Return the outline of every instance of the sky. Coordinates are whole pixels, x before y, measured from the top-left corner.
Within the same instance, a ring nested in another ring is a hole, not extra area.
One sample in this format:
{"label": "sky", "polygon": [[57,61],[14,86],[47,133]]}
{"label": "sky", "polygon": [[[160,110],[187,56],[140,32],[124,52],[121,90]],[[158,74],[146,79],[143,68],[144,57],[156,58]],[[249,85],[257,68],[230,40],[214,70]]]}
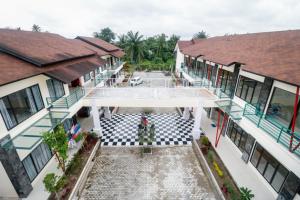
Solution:
{"label": "sky", "polygon": [[162,33],[169,35],[174,34],[181,36],[181,39],[189,39],[196,33],[203,30],[211,36],[216,36],[220,35],[285,30],[300,29],[300,0],[1,0],[0,13],[0,28],[15,28],[20,27],[24,30],[31,30],[32,24],[38,24],[42,30],[60,34],[68,38],[73,38],[77,36],[92,36],[93,32],[102,30],[102,28],[109,27],[118,35],[126,33],[131,30],[138,31],[146,37]]}

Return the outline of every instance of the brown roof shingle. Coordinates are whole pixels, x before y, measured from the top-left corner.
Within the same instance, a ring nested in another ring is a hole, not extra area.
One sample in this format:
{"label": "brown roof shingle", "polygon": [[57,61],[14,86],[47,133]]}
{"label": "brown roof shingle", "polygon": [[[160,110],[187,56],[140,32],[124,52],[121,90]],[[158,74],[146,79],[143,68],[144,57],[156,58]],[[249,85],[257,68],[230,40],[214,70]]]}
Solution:
{"label": "brown roof shingle", "polygon": [[57,62],[63,61],[95,54],[95,52],[88,49],[82,46],[76,45],[74,42],[59,35],[51,33],[24,31],[5,29],[0,29],[0,50],[7,53],[15,56],[26,61],[36,65],[41,66]]}
{"label": "brown roof shingle", "polygon": [[207,39],[203,39],[192,45],[186,45],[180,49],[183,53],[194,57],[203,56],[203,58],[220,64],[229,65],[236,62],[244,64],[243,70],[269,77],[282,81],[296,85],[300,85],[300,30],[294,30],[290,31],[284,31],[270,32],[224,36],[214,37]]}

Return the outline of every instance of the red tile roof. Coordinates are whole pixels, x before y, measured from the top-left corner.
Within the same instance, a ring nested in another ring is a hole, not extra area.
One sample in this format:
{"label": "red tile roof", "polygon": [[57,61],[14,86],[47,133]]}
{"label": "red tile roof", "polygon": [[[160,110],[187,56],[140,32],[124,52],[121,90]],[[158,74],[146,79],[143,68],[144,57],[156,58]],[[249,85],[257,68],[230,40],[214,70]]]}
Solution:
{"label": "red tile roof", "polygon": [[82,46],[77,45],[71,40],[65,38],[59,35],[51,33],[24,31],[4,29],[0,29],[0,50],[7,53],[15,56],[19,58],[36,65],[41,66],[62,61],[69,60],[77,58],[92,55],[96,53]]}
{"label": "red tile roof", "polygon": [[235,62],[245,64],[242,68],[243,70],[265,76],[296,85],[300,85],[300,30],[294,30],[290,31],[286,31],[270,32],[224,36],[214,37],[207,39],[203,39],[193,44],[185,42],[180,45],[180,41],[178,44],[181,51],[185,54],[194,57],[202,56],[206,60],[212,61],[220,64],[229,65]]}
{"label": "red tile roof", "polygon": [[73,41],[79,45],[82,45],[91,50],[95,52],[100,56],[109,55],[109,53],[108,52],[94,46],[81,40],[77,39],[73,39]]}
{"label": "red tile roof", "polygon": [[122,49],[116,46],[98,38],[89,37],[79,36],[75,38],[82,41],[83,41],[93,46],[103,50],[107,52],[111,55],[118,57],[121,57],[125,55],[125,54]]}

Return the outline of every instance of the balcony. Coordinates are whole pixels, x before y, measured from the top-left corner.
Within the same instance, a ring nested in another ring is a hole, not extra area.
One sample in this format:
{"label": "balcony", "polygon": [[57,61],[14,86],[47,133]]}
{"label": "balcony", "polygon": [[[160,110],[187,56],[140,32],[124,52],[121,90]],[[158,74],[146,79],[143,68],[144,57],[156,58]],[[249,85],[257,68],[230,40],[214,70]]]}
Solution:
{"label": "balcony", "polygon": [[85,92],[83,88],[79,87],[75,88],[76,89],[71,90],[69,95],[64,97],[48,97],[46,98],[47,102],[47,104],[51,106],[51,108],[69,108],[81,99],[85,94]]}
{"label": "balcony", "polygon": [[[276,140],[277,143],[280,143],[288,149],[289,149],[291,136],[291,130],[286,127],[275,120],[270,116],[267,116],[261,112],[254,106],[250,104],[246,104],[243,111],[243,116],[245,117],[254,123],[257,127],[262,129],[263,130]],[[300,133],[295,132],[294,135],[293,146],[296,146],[300,141]],[[299,156],[300,156],[300,149],[298,148],[294,153]]]}
{"label": "balcony", "polygon": [[107,70],[112,71],[113,71],[119,68],[123,63],[122,61],[115,61],[117,62],[113,65],[107,68]]}

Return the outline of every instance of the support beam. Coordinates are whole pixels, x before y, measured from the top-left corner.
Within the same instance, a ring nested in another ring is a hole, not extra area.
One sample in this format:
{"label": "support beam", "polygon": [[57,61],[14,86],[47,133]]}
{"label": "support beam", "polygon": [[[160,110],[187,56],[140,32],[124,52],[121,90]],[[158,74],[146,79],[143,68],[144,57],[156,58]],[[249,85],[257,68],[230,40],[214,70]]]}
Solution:
{"label": "support beam", "polygon": [[192,132],[194,140],[195,139],[199,139],[200,137],[201,132],[200,127],[201,123],[201,119],[203,111],[203,108],[201,104],[200,103],[196,109],[196,112],[194,118],[195,116],[194,121],[194,126]]}
{"label": "support beam", "polygon": [[190,111],[189,107],[185,107],[183,113],[183,117],[182,115],[183,119],[188,120],[189,120],[190,116]]}
{"label": "support beam", "polygon": [[215,146],[216,148],[219,142],[220,138],[220,137],[222,133],[224,128],[225,128],[225,125],[228,119],[228,114],[227,116],[225,112],[224,115],[222,122],[222,126],[221,129],[219,133],[217,133],[215,144]]}
{"label": "support beam", "polygon": [[98,136],[99,137],[103,136],[102,135],[102,130],[100,122],[100,118],[98,109],[94,100],[92,103],[92,109],[91,111],[93,119],[94,126],[93,130]]}

